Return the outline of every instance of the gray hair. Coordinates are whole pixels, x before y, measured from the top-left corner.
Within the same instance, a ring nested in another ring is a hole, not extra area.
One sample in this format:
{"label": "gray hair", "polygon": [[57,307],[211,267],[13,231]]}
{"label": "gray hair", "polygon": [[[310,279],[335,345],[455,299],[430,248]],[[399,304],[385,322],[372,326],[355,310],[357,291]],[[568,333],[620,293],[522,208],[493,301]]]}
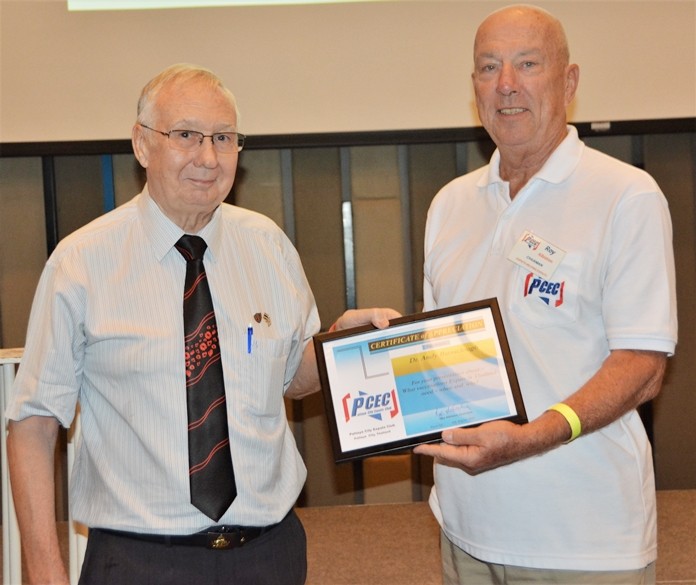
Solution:
{"label": "gray hair", "polygon": [[240,117],[235,97],[216,74],[206,68],[186,63],[179,63],[166,68],[146,84],[142,90],[137,107],[137,123],[152,124],[152,111],[158,95],[163,88],[171,84],[195,81],[202,81],[208,84],[210,88],[217,89],[227,98],[234,109],[238,125]]}

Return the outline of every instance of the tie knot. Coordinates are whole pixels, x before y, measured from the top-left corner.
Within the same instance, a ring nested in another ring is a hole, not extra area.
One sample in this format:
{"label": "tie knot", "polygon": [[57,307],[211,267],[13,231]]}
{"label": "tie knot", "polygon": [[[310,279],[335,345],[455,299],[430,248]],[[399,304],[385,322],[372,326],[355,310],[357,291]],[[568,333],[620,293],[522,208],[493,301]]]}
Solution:
{"label": "tie knot", "polygon": [[207,246],[206,242],[201,237],[193,235],[183,235],[175,245],[176,249],[180,252],[187,262],[193,260],[202,260]]}

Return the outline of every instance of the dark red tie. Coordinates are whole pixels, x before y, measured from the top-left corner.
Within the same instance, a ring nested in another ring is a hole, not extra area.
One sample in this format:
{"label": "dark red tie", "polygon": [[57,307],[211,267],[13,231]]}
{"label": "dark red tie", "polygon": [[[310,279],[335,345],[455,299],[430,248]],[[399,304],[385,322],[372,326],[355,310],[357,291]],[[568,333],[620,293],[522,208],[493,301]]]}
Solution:
{"label": "dark red tie", "polygon": [[185,286],[183,302],[188,427],[190,495],[192,504],[213,520],[218,520],[229,507],[237,494],[229,442],[225,393],[217,326],[209,287],[203,261],[203,257],[207,246],[204,240],[197,236],[185,235],[174,245],[187,261]]}

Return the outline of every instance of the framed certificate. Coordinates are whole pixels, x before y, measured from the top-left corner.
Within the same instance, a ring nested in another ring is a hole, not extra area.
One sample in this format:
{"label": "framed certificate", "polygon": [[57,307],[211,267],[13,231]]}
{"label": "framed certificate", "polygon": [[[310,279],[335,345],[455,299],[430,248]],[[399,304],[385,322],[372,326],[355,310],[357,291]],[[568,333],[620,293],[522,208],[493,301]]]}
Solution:
{"label": "framed certificate", "polygon": [[385,330],[370,325],[334,332],[317,334],[314,338],[318,367],[324,396],[335,461],[340,462],[408,448],[421,443],[439,441],[443,430],[456,427],[469,427],[495,420],[508,420],[518,423],[528,422],[496,298],[393,319]]}

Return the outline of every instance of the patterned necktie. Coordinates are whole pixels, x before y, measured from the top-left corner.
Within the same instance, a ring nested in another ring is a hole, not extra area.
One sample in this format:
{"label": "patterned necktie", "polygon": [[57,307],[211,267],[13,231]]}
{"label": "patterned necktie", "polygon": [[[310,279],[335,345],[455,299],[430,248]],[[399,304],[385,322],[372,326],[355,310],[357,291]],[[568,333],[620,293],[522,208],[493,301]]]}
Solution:
{"label": "patterned necktie", "polygon": [[207,246],[204,240],[197,236],[185,235],[174,245],[187,262],[183,307],[184,321],[189,457],[189,470],[191,503],[209,517],[217,521],[229,507],[237,494],[231,456],[227,421],[225,393],[217,326],[209,287],[203,261],[203,256]]}

